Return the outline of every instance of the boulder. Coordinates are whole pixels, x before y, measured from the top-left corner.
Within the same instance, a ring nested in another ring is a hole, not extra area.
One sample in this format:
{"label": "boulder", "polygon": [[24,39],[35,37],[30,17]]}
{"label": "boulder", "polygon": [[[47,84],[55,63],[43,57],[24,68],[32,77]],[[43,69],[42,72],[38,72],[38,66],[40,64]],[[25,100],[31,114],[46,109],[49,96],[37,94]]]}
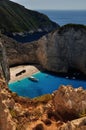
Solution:
{"label": "boulder", "polygon": [[63,124],[63,125],[58,128],[58,130],[85,130],[86,128],[86,117],[85,117],[71,121],[67,121],[69,122]]}
{"label": "boulder", "polygon": [[59,86],[61,87],[56,91],[54,95],[53,102],[55,109],[56,113],[61,117],[62,117],[63,121],[66,121],[75,119],[80,117],[85,116],[86,112],[86,90],[82,90],[84,89],[80,87],[81,88],[78,88],[74,89],[74,88],[68,85],[68,86],[61,85],[63,86]]}

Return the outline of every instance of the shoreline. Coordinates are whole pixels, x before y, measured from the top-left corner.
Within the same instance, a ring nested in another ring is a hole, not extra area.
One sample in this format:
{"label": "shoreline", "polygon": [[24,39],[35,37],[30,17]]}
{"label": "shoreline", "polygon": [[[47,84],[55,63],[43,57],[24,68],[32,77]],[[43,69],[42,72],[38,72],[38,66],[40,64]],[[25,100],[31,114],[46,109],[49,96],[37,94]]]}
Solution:
{"label": "shoreline", "polygon": [[[41,71],[36,67],[32,65],[19,65],[21,66],[11,67],[10,70],[10,79],[9,83],[15,82],[22,79],[32,75]],[[19,75],[18,76],[18,74],[19,74]]]}
{"label": "shoreline", "polygon": [[[53,74],[60,77],[66,77],[64,78],[68,77],[68,79],[84,80],[86,80],[86,75],[85,75],[78,71],[73,70],[68,72],[69,73],[57,73],[59,74],[52,72],[46,71],[42,68],[39,67],[41,66],[29,65],[21,65],[14,67],[10,67],[10,79],[9,83],[15,82],[24,78],[28,78],[27,77],[35,74],[39,72],[40,72],[41,69],[42,72],[46,72],[53,75]],[[21,73],[18,75],[16,74]]]}

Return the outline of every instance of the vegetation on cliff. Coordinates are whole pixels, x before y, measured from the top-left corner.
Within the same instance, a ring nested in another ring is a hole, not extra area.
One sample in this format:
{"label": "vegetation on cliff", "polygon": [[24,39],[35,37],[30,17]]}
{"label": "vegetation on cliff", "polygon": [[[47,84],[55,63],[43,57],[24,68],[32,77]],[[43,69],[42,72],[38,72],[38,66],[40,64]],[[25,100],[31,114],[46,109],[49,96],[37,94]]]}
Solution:
{"label": "vegetation on cliff", "polygon": [[8,0],[0,0],[0,29],[5,32],[21,32],[33,30],[33,31],[37,31],[39,29],[46,31],[49,31],[53,29],[54,28],[58,27],[58,25],[50,20],[46,15],[39,13],[35,11],[29,10],[27,9],[23,6]]}
{"label": "vegetation on cliff", "polygon": [[68,29],[74,28],[75,31],[79,30],[83,30],[83,28],[86,32],[86,26],[81,24],[74,24],[70,23],[72,24],[67,24],[59,28],[59,32],[58,33],[60,34],[65,31],[70,30]]}

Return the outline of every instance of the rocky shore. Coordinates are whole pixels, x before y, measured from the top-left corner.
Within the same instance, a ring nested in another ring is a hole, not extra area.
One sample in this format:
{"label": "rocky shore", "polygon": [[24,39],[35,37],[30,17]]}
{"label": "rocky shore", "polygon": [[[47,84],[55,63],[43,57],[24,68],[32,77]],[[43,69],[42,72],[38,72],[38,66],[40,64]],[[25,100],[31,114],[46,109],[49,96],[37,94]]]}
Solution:
{"label": "rocky shore", "polygon": [[12,93],[8,88],[3,78],[0,77],[0,107],[0,129],[3,130],[53,130],[85,130],[86,128],[86,90],[83,90],[83,88],[79,88],[75,89],[71,86],[63,86],[65,85],[60,86],[60,88],[50,95],[50,94],[39,97],[32,99],[28,98],[20,97],[15,93]]}

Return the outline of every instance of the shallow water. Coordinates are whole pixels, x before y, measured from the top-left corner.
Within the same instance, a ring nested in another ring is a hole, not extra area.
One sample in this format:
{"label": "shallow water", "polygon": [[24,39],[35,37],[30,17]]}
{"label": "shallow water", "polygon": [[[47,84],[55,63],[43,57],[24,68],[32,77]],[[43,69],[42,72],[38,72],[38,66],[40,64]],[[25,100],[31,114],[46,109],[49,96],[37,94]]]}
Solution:
{"label": "shallow water", "polygon": [[50,94],[54,91],[58,89],[59,86],[63,84],[64,85],[72,85],[72,86],[77,88],[78,87],[83,86],[84,89],[86,89],[86,81],[78,80],[74,79],[70,79],[59,77],[45,73],[40,72],[38,73],[34,74],[36,75],[32,75],[38,79],[40,80],[37,82],[32,81],[27,78],[22,79],[22,80],[12,83],[9,84],[9,87],[11,91],[15,92],[19,95],[21,96],[33,98],[39,96],[44,95],[42,94],[47,94],[51,93]]}

